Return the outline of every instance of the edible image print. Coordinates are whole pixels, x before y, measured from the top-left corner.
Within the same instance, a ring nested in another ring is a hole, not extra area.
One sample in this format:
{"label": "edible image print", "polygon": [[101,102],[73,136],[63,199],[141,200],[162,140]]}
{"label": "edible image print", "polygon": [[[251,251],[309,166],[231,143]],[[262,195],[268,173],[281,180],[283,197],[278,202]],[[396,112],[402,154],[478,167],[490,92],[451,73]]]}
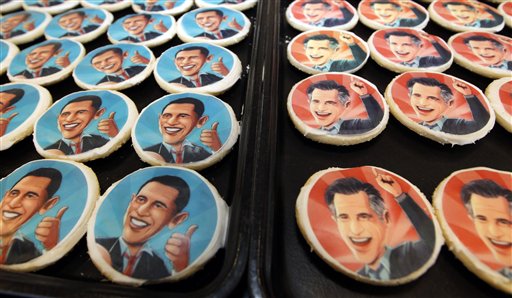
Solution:
{"label": "edible image print", "polygon": [[359,3],[358,10],[360,14],[362,22],[369,27],[374,29],[378,29],[402,27],[406,27],[422,29],[427,25],[429,19],[428,16],[428,12],[420,5],[412,1],[404,1],[386,0],[382,1],[370,0],[364,0]]}
{"label": "edible image print", "polygon": [[348,30],[354,27],[358,19],[356,11],[347,1],[333,0],[298,0],[291,3],[288,7],[286,12],[286,16],[290,24],[295,28],[303,31],[320,28],[328,28],[335,27]]}
{"label": "edible image print", "polygon": [[447,240],[456,256],[481,278],[511,294],[510,283],[512,279],[512,224],[512,173],[482,167],[461,170],[454,173],[441,183],[434,196],[434,205],[438,212],[438,216]]}
{"label": "edible image print", "polygon": [[153,55],[149,49],[141,45],[123,44],[116,44],[118,45],[105,46],[97,49],[87,54],[80,64],[79,63],[74,71],[75,79],[80,86],[91,88],[101,87],[104,88],[109,88],[116,85],[129,87],[131,81],[140,81],[149,75],[148,70],[152,69],[154,61]]}
{"label": "edible image print", "polygon": [[18,47],[13,44],[10,42],[3,40],[0,39],[0,74],[3,74],[7,69],[11,62],[14,57],[19,51]]}
{"label": "edible image print", "polygon": [[237,131],[236,120],[232,111],[227,105],[214,96],[191,93],[182,93],[164,97],[154,102],[142,112],[134,128],[133,141],[137,152],[144,151],[141,153],[149,158],[152,164],[159,164],[163,165],[169,163],[178,164],[197,163],[208,159],[213,155],[219,155],[221,151],[229,150],[236,140]]}
{"label": "edible image print", "polygon": [[512,77],[506,77],[494,81],[489,85],[485,91],[486,95],[490,101],[493,108],[496,113],[496,119],[500,125],[504,127],[507,131],[512,132]]}
{"label": "edible image print", "polygon": [[101,34],[111,22],[113,17],[104,10],[98,9],[78,9],[64,13],[53,18],[53,19],[45,31],[46,36],[50,39],[65,38],[74,39],[80,41],[84,38],[79,38],[85,35],[97,35]]}
{"label": "edible image print", "polygon": [[119,93],[115,93],[111,91],[83,91],[71,94],[57,101],[38,121],[35,128],[34,139],[37,151],[41,151],[43,156],[54,157],[77,155],[93,150],[97,153],[107,151],[98,149],[106,146],[112,146],[118,143],[124,131],[129,130],[131,125],[128,120],[137,117],[132,115],[126,98]]}
{"label": "edible image print", "polygon": [[343,31],[326,29],[306,32],[299,35],[290,42],[288,46],[288,55],[291,56],[290,60],[293,65],[306,72],[314,74],[321,72],[355,72],[363,66],[369,55],[369,51],[365,42],[351,33]]}
{"label": "edible image print", "polygon": [[220,5],[228,7],[234,9],[243,11],[244,10],[251,8],[257,4],[258,0],[195,0],[195,4],[199,7],[214,7],[218,5]]}
{"label": "edible image print", "polygon": [[501,30],[504,26],[504,19],[495,8],[492,7],[478,1],[470,0],[457,1],[441,0],[437,0],[430,5],[429,10],[434,21],[446,28],[456,31],[470,31],[475,30],[494,31],[496,32]]}
{"label": "edible image print", "polygon": [[[100,196],[96,178],[91,170],[82,165],[74,163],[52,160],[37,160],[24,165],[0,181],[0,187],[3,198],[0,202],[0,240],[2,244],[3,252],[0,256],[0,267],[23,271],[32,271],[55,262],[67,253],[85,233],[85,224],[91,213],[95,200]],[[38,262],[30,266],[30,262],[37,258]]]}
{"label": "edible image print", "polygon": [[6,15],[0,18],[0,39],[4,39],[12,42],[16,44],[28,42],[29,41],[22,40],[32,32],[34,39],[42,35],[42,30],[40,34],[33,32],[44,28],[50,21],[51,17],[47,14],[41,12],[29,11],[22,11]]}
{"label": "edible image print", "polygon": [[505,22],[508,27],[512,27],[512,2],[505,1],[497,7],[499,11],[504,17]]}
{"label": "edible image print", "polygon": [[92,260],[106,276],[115,281],[132,284],[139,284],[147,280],[155,280],[165,278],[175,280],[194,272],[223,245],[221,237],[224,233],[227,207],[211,184],[194,171],[171,167],[150,167],[135,172],[122,179],[107,191],[96,211],[88,232],[88,245]]}
{"label": "edible image print", "polygon": [[188,10],[193,4],[193,0],[133,0],[133,4],[132,6],[134,10],[139,13],[147,12],[168,14],[175,15],[182,13]]}
{"label": "edible image print", "polygon": [[371,49],[376,51],[374,52],[376,59],[384,59],[390,63],[383,63],[384,65],[402,71],[421,68],[434,68],[441,71],[447,69],[451,64],[453,57],[450,49],[446,43],[439,37],[427,33],[423,31],[405,28],[382,29],[374,33],[370,39]]}
{"label": "edible image print", "polygon": [[81,3],[83,7],[90,8],[102,8],[112,12],[121,10],[128,7],[132,4],[132,1],[128,0],[81,0]]}
{"label": "edible image print", "polygon": [[80,4],[78,0],[23,0],[23,6],[25,10],[34,10],[43,12],[47,12],[51,14],[58,14],[70,9]]}
{"label": "edible image print", "polygon": [[158,40],[163,39],[163,42],[172,38],[175,33],[175,22],[173,17],[157,14],[130,14],[115,21],[109,29],[108,34],[110,40],[116,43],[122,42],[131,43],[138,43],[148,45],[154,41],[158,43]]}
{"label": "edible image print", "polygon": [[313,249],[333,267],[359,280],[375,284],[399,284],[408,282],[422,274],[433,264],[440,250],[443,241],[428,202],[417,188],[398,175],[376,167],[365,166],[357,168],[347,169],[334,168],[316,173],[303,188],[297,200],[297,213],[299,225],[309,243],[313,243]]}

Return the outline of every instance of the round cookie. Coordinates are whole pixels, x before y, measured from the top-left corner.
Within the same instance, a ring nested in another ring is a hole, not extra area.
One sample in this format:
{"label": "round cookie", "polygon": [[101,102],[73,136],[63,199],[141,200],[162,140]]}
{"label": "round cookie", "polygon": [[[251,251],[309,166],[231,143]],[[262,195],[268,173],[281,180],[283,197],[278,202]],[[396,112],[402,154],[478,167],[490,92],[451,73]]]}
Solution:
{"label": "round cookie", "polygon": [[247,10],[253,7],[257,4],[258,0],[195,0],[196,7],[197,6],[201,8],[207,7],[211,7],[224,6],[237,10],[242,11]]}
{"label": "round cookie", "polygon": [[37,85],[26,83],[9,83],[11,84],[0,85],[0,151],[5,150],[32,133],[34,124],[39,116],[45,112],[52,102],[52,96],[46,89]]}
{"label": "round cookie", "polygon": [[239,126],[235,114],[230,106],[214,96],[191,93],[182,93],[178,94],[167,95],[153,102],[142,111],[132,131],[132,141],[134,149],[142,160],[152,165],[166,165],[173,164],[197,170],[208,167],[218,162],[231,151],[238,138],[239,132]]}
{"label": "round cookie", "polygon": [[62,13],[77,6],[80,2],[77,0],[23,0],[23,8],[26,10],[30,10],[44,12],[54,15]]}
{"label": "round cookie", "polygon": [[5,40],[18,45],[33,41],[43,35],[44,30],[51,20],[51,16],[47,13],[34,11],[20,11],[0,17],[0,39]]}
{"label": "round cookie", "polygon": [[12,60],[19,51],[18,47],[12,43],[5,40],[0,40],[0,75],[4,74],[10,64]]}
{"label": "round cookie", "polygon": [[86,8],[101,8],[107,10],[111,12],[115,12],[129,7],[132,3],[132,1],[130,0],[81,0],[81,5]]}
{"label": "round cookie", "polygon": [[443,144],[462,145],[473,143],[486,135],[493,128],[495,121],[495,114],[483,93],[476,86],[452,76],[443,73],[425,72],[406,72],[394,78],[386,88],[385,97],[394,116],[404,125],[420,135]]}
{"label": "round cookie", "polygon": [[22,1],[16,0],[5,0],[1,2],[0,7],[0,13],[2,14],[7,13],[20,9],[22,6]]}
{"label": "round cookie", "polygon": [[504,17],[505,22],[508,27],[512,28],[512,2],[508,2],[506,1],[499,5],[498,9]]}
{"label": "round cookie", "polygon": [[126,96],[116,91],[108,91],[97,90],[76,92],[68,95],[59,100],[38,119],[34,128],[34,142],[37,152],[45,158],[52,158],[65,159],[83,162],[100,158],[104,158],[116,150],[129,139],[132,126],[137,118],[138,114],[135,104]]}
{"label": "round cookie", "polygon": [[287,8],[285,16],[288,22],[292,27],[300,31],[304,31],[316,29],[327,28],[346,30],[352,29],[358,23],[358,16],[355,9],[348,1],[336,0],[327,0],[323,1],[313,0],[294,0]]}
{"label": "round cookie", "polygon": [[433,196],[433,205],[447,243],[448,247],[467,268],[489,284],[507,293],[512,295],[512,250],[511,246],[512,236],[512,173],[483,167],[479,167],[456,171],[442,181],[436,189]]}
{"label": "round cookie", "polygon": [[160,14],[129,14],[115,21],[109,29],[107,33],[109,41],[115,44],[123,42],[124,43],[135,43],[149,47],[153,47],[161,45],[171,40],[176,34],[176,24],[174,17]]}
{"label": "round cookie", "polygon": [[78,42],[70,40],[63,39],[61,40],[52,40],[39,43],[23,50],[15,56],[8,68],[7,75],[12,82],[25,82],[32,83],[44,86],[53,84],[61,81],[67,78],[85,55],[85,50],[82,44]]}
{"label": "round cookie", "polygon": [[471,71],[486,77],[493,78],[510,77],[512,69],[512,39],[508,37],[488,32],[463,32],[451,36],[448,42],[453,51],[456,63]]}
{"label": "round cookie", "polygon": [[361,22],[368,27],[375,30],[390,28],[405,27],[410,28],[421,29],[425,28],[429,20],[429,15],[426,9],[413,1],[385,1],[363,0],[359,2],[358,11]]}
{"label": "round cookie", "polygon": [[171,48],[166,51],[158,58],[154,73],[155,78],[160,87],[168,92],[173,93],[192,91],[200,93],[217,94],[221,93],[232,87],[241,76],[242,69],[242,65],[236,54],[225,48],[206,43],[186,43]]}
{"label": "round cookie", "polygon": [[103,9],[91,8],[83,8],[81,9],[72,10],[54,17],[48,26],[45,30],[45,37],[48,39],[69,39],[85,43],[89,42],[106,32],[111,23],[112,23],[113,17],[111,13]]}
{"label": "round cookie", "polygon": [[191,8],[194,3],[194,0],[133,0],[132,9],[137,13],[157,13],[171,15],[175,16],[183,13],[187,11]]}
{"label": "round cookie", "polygon": [[429,269],[435,262],[443,244],[443,239],[439,225],[435,219],[431,205],[418,188],[402,177],[384,169],[371,166],[364,166],[355,168],[331,168],[320,171],[311,176],[302,188],[296,202],[296,220],[302,234],[312,249],[318,256],[334,269],[356,280],[369,284],[389,286],[407,283],[417,279]]}
{"label": "round cookie", "polygon": [[[102,274],[114,282],[127,285],[138,286],[145,284],[177,281],[188,277],[200,269],[224,246],[229,218],[229,209],[218,193],[214,186],[196,172],[183,168],[166,166],[168,167],[150,167],[138,170],[112,185],[102,196],[88,225],[87,236],[87,244],[91,259]],[[123,262],[123,252],[133,261]],[[137,243],[142,246],[136,246],[132,244]]]}
{"label": "round cookie", "polygon": [[383,131],[389,118],[389,110],[382,96],[374,85],[362,78],[354,75],[339,73],[326,73],[312,76],[305,79],[296,84],[289,93],[287,104],[288,113],[295,126],[305,137],[321,143],[336,145],[353,145],[371,140]]}
{"label": "round cookie", "polygon": [[96,176],[92,170],[85,165],[69,161],[49,160],[36,160],[22,166],[0,181],[3,197],[0,201],[0,239],[6,252],[0,259],[0,269],[4,270],[24,272],[34,271],[48,266],[56,262],[70,251],[84,235],[87,227],[86,223],[89,219],[99,196],[99,186]]}
{"label": "round cookie", "polygon": [[251,25],[249,20],[242,12],[224,7],[218,7],[216,8],[199,8],[186,13],[177,22],[177,33],[179,38],[184,42],[206,42],[222,46],[227,46],[235,44],[241,41],[248,35]]}
{"label": "round cookie", "polygon": [[493,108],[496,114],[496,119],[498,123],[508,131],[512,133],[512,78],[508,77],[493,81],[487,88],[485,91],[486,96],[490,101]]}
{"label": "round cookie", "polygon": [[115,45],[109,45],[98,48],[88,53],[82,61],[77,66],[73,72],[73,77],[77,85],[84,89],[122,90],[131,87],[140,83],[150,75],[155,65],[155,58],[152,52],[146,46],[126,43],[120,43]]}
{"label": "round cookie", "polygon": [[450,47],[440,37],[423,32],[425,31],[409,28],[393,28],[375,31],[370,37],[368,41],[372,58],[380,65],[385,68],[398,73],[417,70],[424,70],[441,72],[447,70],[451,65],[453,61],[453,56]]}
{"label": "round cookie", "polygon": [[363,67],[369,56],[369,50],[366,42],[354,34],[347,31],[336,30],[332,29],[319,29],[305,32],[298,35],[288,44],[287,51],[287,57],[291,64],[304,72],[311,74],[315,74],[325,72],[341,72],[352,73]]}
{"label": "round cookie", "polygon": [[452,31],[460,32],[467,31],[480,31],[497,32],[503,29],[504,25],[504,19],[495,8],[475,0],[471,1],[462,1],[436,0],[431,3],[428,8],[429,13],[432,20],[441,26]]}

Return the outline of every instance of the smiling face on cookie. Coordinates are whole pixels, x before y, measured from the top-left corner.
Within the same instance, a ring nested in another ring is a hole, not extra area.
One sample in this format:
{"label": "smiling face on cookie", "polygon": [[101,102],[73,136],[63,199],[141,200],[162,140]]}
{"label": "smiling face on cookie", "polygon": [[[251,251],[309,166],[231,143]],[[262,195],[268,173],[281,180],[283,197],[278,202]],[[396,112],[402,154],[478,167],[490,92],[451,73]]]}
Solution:
{"label": "smiling face on cookie", "polygon": [[479,58],[487,65],[498,65],[506,59],[507,51],[503,45],[496,41],[491,39],[485,40],[471,40],[467,42],[467,44],[473,53]]}
{"label": "smiling face on cookie", "polygon": [[387,40],[390,49],[394,56],[401,61],[408,62],[414,60],[418,55],[422,47],[422,43],[418,38],[414,39],[413,37],[409,36],[390,35]]}
{"label": "smiling face on cookie", "polygon": [[86,16],[85,13],[81,12],[74,12],[63,15],[58,21],[58,25],[59,23],[60,27],[67,31],[77,31],[81,29],[83,21],[84,21]]}
{"label": "smiling face on cookie", "polygon": [[202,127],[207,120],[207,117],[203,117],[196,112],[196,106],[192,103],[171,103],[166,106],[159,118],[159,128],[165,143],[176,146],[181,144],[192,131],[193,129]]}
{"label": "smiling face on cookie", "polygon": [[337,51],[339,46],[330,39],[319,40],[321,39],[309,39],[304,45],[305,49],[305,53],[309,60],[311,62],[315,65],[319,65],[320,66],[328,63]]}
{"label": "smiling face on cookie", "polygon": [[473,23],[474,22],[478,19],[478,11],[472,6],[468,4],[450,4],[446,6],[447,9],[458,21],[464,25],[468,25]]}
{"label": "smiling face on cookie", "polygon": [[30,13],[20,13],[9,17],[5,17],[0,24],[0,32],[4,33],[8,33],[10,32],[19,25],[30,17]]}
{"label": "smiling face on cookie", "polygon": [[311,23],[315,23],[321,21],[330,11],[330,7],[328,4],[320,3],[307,3],[303,5],[303,13],[307,21]]}
{"label": "smiling face on cookie", "polygon": [[60,43],[50,43],[45,45],[40,46],[32,50],[26,57],[25,62],[28,68],[32,70],[38,70],[42,68],[51,58],[60,53]]}
{"label": "smiling face on cookie", "polygon": [[[100,117],[104,110],[99,108],[94,104],[93,100],[84,100],[82,101],[70,102],[62,109],[58,117],[58,126],[63,138],[76,142],[79,141],[85,129],[91,121]],[[99,104],[101,105],[101,100]]]}
{"label": "smiling face on cookie", "polygon": [[198,75],[203,65],[211,60],[211,56],[206,53],[202,49],[198,48],[199,49],[184,49],[177,53],[174,61],[176,66],[182,75],[190,77]]}
{"label": "smiling face on cookie", "polygon": [[125,31],[126,31],[131,35],[137,36],[143,34],[145,29],[150,22],[151,18],[149,15],[146,15],[142,14],[140,15],[136,15],[126,18],[122,23],[122,25]]}
{"label": "smiling face on cookie", "polygon": [[92,66],[97,70],[106,74],[116,73],[122,70],[123,65],[124,55],[122,51],[116,51],[117,48],[113,49],[110,49],[100,53],[95,56],[91,61]]}
{"label": "smiling face on cookie", "polygon": [[389,24],[395,22],[398,18],[401,12],[401,9],[399,5],[395,3],[376,3],[371,6],[374,12],[379,18],[383,23]]}
{"label": "smiling face on cookie", "polygon": [[[453,103],[452,94],[449,88],[445,85],[440,83],[433,79],[423,82],[421,81],[415,82],[411,80],[408,85],[410,85],[409,89],[410,103],[413,109],[420,121],[430,125],[433,124],[442,118]],[[439,86],[433,83],[439,83]]]}
{"label": "smiling face on cookie", "polygon": [[224,19],[224,17],[221,11],[219,10],[210,10],[206,11],[200,12],[196,14],[195,20],[198,26],[209,32],[215,32],[219,30],[221,24]]}

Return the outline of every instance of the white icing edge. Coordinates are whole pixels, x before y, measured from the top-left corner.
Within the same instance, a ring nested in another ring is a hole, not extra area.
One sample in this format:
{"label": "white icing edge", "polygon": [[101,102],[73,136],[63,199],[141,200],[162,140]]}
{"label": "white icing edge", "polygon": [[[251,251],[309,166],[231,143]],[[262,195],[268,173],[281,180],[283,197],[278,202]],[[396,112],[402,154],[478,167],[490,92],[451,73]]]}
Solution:
{"label": "white icing edge", "polygon": [[13,58],[19,53],[19,49],[16,45],[11,42],[7,40],[2,40],[2,42],[8,45],[8,53],[4,60],[0,62],[0,75],[5,73]]}
{"label": "white icing edge", "polygon": [[292,11],[292,6],[300,0],[296,0],[287,7],[285,15],[288,22],[292,27],[300,31],[305,31],[317,29],[330,29],[349,30],[353,29],[356,25],[359,20],[359,17],[357,11],[348,1],[343,4],[349,6],[352,11],[354,16],[350,21],[345,24],[339,26],[329,27],[319,27],[310,25],[303,22],[299,20],[294,17]]}
{"label": "white icing edge", "polygon": [[7,13],[14,11],[22,7],[22,2],[17,0],[14,0],[10,2],[2,5],[0,5],[0,14]]}
{"label": "white icing edge", "polygon": [[491,104],[496,113],[496,119],[499,124],[509,132],[512,133],[512,119],[511,115],[507,113],[500,99],[499,92],[502,85],[508,82],[512,82],[512,78],[508,77],[509,78],[502,78],[494,81],[486,88],[485,93]]}
{"label": "white icing edge", "polygon": [[504,9],[504,8],[507,3],[506,1],[502,3],[498,6],[498,11],[503,15],[504,19],[505,22],[508,27],[512,28],[512,15],[507,14]]}

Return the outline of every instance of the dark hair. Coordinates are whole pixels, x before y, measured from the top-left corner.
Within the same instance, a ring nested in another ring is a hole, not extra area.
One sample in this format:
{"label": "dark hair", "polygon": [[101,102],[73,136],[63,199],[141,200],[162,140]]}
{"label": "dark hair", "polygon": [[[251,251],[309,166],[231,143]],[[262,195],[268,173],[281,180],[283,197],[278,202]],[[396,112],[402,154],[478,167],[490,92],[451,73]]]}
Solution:
{"label": "dark hair", "polygon": [[206,58],[209,54],[209,50],[207,48],[200,46],[191,46],[189,47],[183,48],[179,50],[176,52],[175,57],[176,58],[179,53],[184,51],[188,51],[199,50],[201,54],[203,54]]}
{"label": "dark hair", "polygon": [[101,51],[95,54],[91,59],[91,62],[92,64],[92,60],[98,56],[99,56],[107,52],[112,51],[116,54],[121,56],[122,58],[123,54],[123,50],[121,48],[115,47],[111,47],[113,48],[108,48]]}
{"label": "dark hair", "polygon": [[84,95],[71,100],[63,106],[60,112],[61,114],[64,109],[67,106],[72,103],[88,101],[91,101],[91,106],[97,111],[99,110],[102,104],[102,101],[100,97],[95,95]]}
{"label": "dark hair", "polygon": [[6,93],[14,95],[15,97],[9,101],[9,103],[6,107],[10,106],[17,102],[24,96],[25,92],[23,89],[16,88],[12,88],[14,89],[0,90],[0,93]]}
{"label": "dark hair", "polygon": [[199,100],[195,98],[189,97],[183,97],[185,98],[180,98],[176,100],[170,102],[163,108],[161,113],[163,114],[165,109],[170,105],[173,104],[193,104],[194,106],[194,111],[199,119],[203,115],[204,111],[204,103]]}
{"label": "dark hair", "polygon": [[309,0],[302,3],[301,7],[303,8],[308,4],[324,4],[322,5],[326,8],[331,8],[331,6],[328,2],[321,0]]}
{"label": "dark hair", "polygon": [[512,212],[512,191],[508,189],[502,187],[495,182],[489,179],[481,179],[477,180],[474,180],[464,185],[461,190],[461,195],[462,201],[468,212],[472,217],[473,215],[470,201],[472,194],[474,194],[490,199],[495,199],[502,196],[507,200],[509,205],[509,208]]}
{"label": "dark hair", "polygon": [[333,214],[335,214],[335,210],[333,202],[335,194],[339,194],[350,195],[355,194],[362,191],[366,193],[369,199],[369,204],[371,208],[378,216],[381,221],[384,220],[384,215],[386,208],[384,201],[381,196],[380,192],[372,185],[368,183],[364,183],[357,179],[352,177],[342,178],[336,180],[328,186],[324,196],[326,202],[330,209]]}
{"label": "dark hair", "polygon": [[414,84],[418,83],[419,84],[426,86],[433,87],[439,87],[441,90],[441,96],[443,100],[447,103],[453,98],[453,93],[451,89],[445,84],[444,84],[433,78],[412,78],[407,82],[407,86],[409,93],[409,95],[412,95],[412,91]]}
{"label": "dark hair", "polygon": [[375,0],[377,1],[372,1],[370,4],[370,6],[373,10],[374,5],[377,4],[390,4],[400,10],[402,9],[400,5],[398,3],[387,0],[379,0],[381,1]]}
{"label": "dark hair", "polygon": [[217,9],[205,9],[200,11],[195,14],[195,17],[197,17],[197,15],[202,13],[209,12],[215,12],[218,16],[223,17],[224,15],[224,14],[221,10]]}
{"label": "dark hair", "polygon": [[123,20],[123,22],[128,19],[139,16],[143,16],[145,19],[149,21],[151,19],[151,15],[149,14],[143,13],[145,14],[136,14],[130,15]]}
{"label": "dark hair", "polygon": [[422,43],[421,39],[417,36],[411,33],[403,31],[393,31],[385,33],[384,37],[386,41],[389,41],[389,37],[392,36],[406,37],[410,37],[412,40],[414,44],[419,45]]}
{"label": "dark hair", "polygon": [[305,45],[311,40],[319,41],[320,40],[325,40],[329,41],[329,46],[334,49],[338,48],[339,47],[339,43],[337,39],[332,37],[325,34],[318,34],[316,35],[308,36],[308,37],[304,39],[303,44]]}
{"label": "dark hair", "polygon": [[338,92],[338,98],[342,104],[346,104],[346,103],[349,99],[349,93],[347,89],[343,86],[332,80],[323,80],[325,81],[321,81],[314,83],[313,83],[307,88],[306,92],[308,96],[308,99],[311,100],[313,91],[316,89],[327,91],[330,90],[337,90]]}
{"label": "dark hair", "polygon": [[58,51],[62,46],[63,45],[59,42],[53,41],[49,42],[47,42],[43,44],[40,44],[37,48],[48,46],[53,46],[53,49],[54,53]]}
{"label": "dark hair", "polygon": [[159,176],[151,178],[141,185],[137,193],[138,194],[144,186],[151,182],[156,182],[167,186],[175,189],[178,191],[178,195],[174,202],[176,207],[176,211],[177,213],[183,210],[188,203],[190,196],[190,189],[187,183],[181,178],[176,176],[165,175],[163,176]]}
{"label": "dark hair", "polygon": [[47,193],[46,201],[54,196],[54,195],[59,188],[61,184],[62,179],[62,175],[60,171],[56,169],[52,168],[40,168],[30,172],[26,174],[13,185],[13,187],[23,179],[30,176],[41,177],[49,178],[50,182],[46,189]]}
{"label": "dark hair", "polygon": [[469,47],[471,47],[469,43],[471,41],[487,41],[491,42],[491,43],[502,51],[504,49],[504,45],[500,42],[492,38],[487,37],[485,36],[477,35],[473,35],[463,39],[464,44],[465,44]]}
{"label": "dark hair", "polygon": [[477,9],[473,6],[471,4],[458,1],[453,1],[449,2],[446,2],[442,3],[445,8],[448,8],[448,5],[462,5],[467,7],[472,10],[476,10]]}
{"label": "dark hair", "polygon": [[59,20],[64,17],[69,15],[76,14],[80,15],[81,17],[85,17],[85,12],[83,11],[70,11],[65,13],[60,16]]}

